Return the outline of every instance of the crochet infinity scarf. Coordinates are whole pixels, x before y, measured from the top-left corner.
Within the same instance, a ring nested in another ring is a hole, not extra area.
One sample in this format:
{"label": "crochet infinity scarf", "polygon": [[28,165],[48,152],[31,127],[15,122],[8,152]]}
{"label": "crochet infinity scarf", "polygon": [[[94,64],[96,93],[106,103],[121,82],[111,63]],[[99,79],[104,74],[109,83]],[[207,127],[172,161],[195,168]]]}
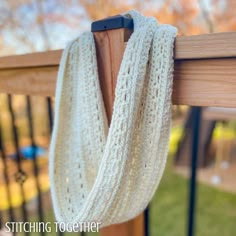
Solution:
{"label": "crochet infinity scarf", "polygon": [[136,216],[143,211],[153,196],[162,176],[167,157],[169,139],[171,115],[171,101],[173,70],[173,46],[177,29],[169,25],[159,25],[154,17],[145,17],[134,10],[124,14],[134,20],[134,31],[127,43],[117,80],[112,120],[109,129],[107,121],[102,94],[99,83],[94,38],[91,32],[84,33],[68,45],[64,51],[61,60],[56,89],[54,130],[52,136],[50,148],[50,174],[51,192],[54,210],[57,221],[67,223],[90,222],[101,222],[101,227],[126,221]]}

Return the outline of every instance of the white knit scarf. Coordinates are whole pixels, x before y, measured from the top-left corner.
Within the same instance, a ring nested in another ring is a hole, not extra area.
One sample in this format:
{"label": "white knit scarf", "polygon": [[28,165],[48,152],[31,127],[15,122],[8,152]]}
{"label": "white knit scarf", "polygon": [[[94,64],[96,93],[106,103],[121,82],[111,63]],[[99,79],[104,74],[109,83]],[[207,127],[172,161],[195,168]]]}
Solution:
{"label": "white knit scarf", "polygon": [[168,25],[158,25],[156,19],[149,17],[145,17],[134,10],[124,14],[134,19],[134,31],[127,43],[117,80],[114,105],[111,123],[109,129],[105,112],[98,76],[96,56],[93,34],[89,32],[83,34],[68,45],[63,54],[60,65],[56,90],[55,109],[55,119],[50,148],[50,174],[51,192],[54,210],[57,221],[66,223],[91,222],[101,222],[101,227],[126,221],[136,216],[143,211],[151,199],[156,190],[164,170],[168,150],[171,114],[171,99],[173,72],[173,47],[176,29]]}

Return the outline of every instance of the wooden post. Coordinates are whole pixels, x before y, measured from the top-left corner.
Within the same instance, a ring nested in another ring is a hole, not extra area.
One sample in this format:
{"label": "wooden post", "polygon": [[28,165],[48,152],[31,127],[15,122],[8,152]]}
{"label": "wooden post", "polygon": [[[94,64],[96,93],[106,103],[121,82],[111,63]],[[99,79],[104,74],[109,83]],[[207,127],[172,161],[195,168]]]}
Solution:
{"label": "wooden post", "polygon": [[[115,94],[116,81],[126,44],[125,43],[128,39],[132,32],[128,29],[120,28],[106,31],[94,32],[94,36],[95,40],[97,57],[99,78],[104,102],[108,120],[110,125],[112,115],[113,105]],[[101,236],[144,236],[144,218],[142,214],[135,219],[128,222],[107,227],[101,230]]]}

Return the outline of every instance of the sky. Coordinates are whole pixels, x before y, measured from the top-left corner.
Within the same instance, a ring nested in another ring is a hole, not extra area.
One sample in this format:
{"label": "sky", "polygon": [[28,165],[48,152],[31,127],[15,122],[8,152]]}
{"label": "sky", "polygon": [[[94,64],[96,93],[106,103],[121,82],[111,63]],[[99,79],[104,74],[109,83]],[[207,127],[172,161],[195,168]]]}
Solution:
{"label": "sky", "polygon": [[[15,51],[15,54],[20,54],[35,51],[45,51],[45,46],[44,39],[37,23],[38,15],[37,5],[34,1],[21,5],[14,10],[14,14],[10,9],[6,1],[0,0],[0,41],[5,50],[0,50],[0,55],[8,54],[7,48],[9,48],[9,53]],[[82,32],[90,29],[90,22],[83,9],[77,4],[69,6],[64,6],[55,0],[46,0],[42,5],[42,9],[43,13],[46,17],[44,26],[48,43],[51,49],[63,48],[68,41],[78,36]],[[1,14],[2,11],[6,14]]]}
{"label": "sky", "polygon": [[[70,4],[66,4],[66,1],[60,0],[0,0],[0,56],[11,54],[21,54],[36,51],[44,51],[50,49],[55,49],[64,48],[67,43],[80,35],[83,31],[90,30],[91,21],[83,7],[79,4],[79,0],[71,0]],[[210,0],[202,0],[206,10],[210,10],[211,8]],[[157,8],[164,0],[158,0],[151,1]],[[37,24],[43,19],[38,16],[43,14],[44,18],[44,24]],[[43,30],[38,25],[43,25]],[[47,42],[45,45],[45,37]],[[179,0],[176,0],[177,4]],[[23,4],[19,3],[26,2]]]}

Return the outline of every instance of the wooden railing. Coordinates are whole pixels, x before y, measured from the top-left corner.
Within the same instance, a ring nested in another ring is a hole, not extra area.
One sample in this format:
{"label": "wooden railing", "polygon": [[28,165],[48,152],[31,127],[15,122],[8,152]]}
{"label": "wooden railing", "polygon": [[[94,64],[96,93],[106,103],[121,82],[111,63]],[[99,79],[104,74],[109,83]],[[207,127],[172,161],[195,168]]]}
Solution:
{"label": "wooden railing", "polygon": [[[213,106],[236,107],[236,32],[229,32],[227,33],[221,33],[193,36],[177,37],[175,48],[175,75],[173,91],[173,103],[178,104],[206,106]],[[57,76],[57,72],[62,50],[50,51],[23,55],[9,56],[0,58],[0,92],[19,94],[25,94],[47,96],[53,96],[55,91],[55,85]],[[111,30],[118,34],[119,30]],[[121,43],[125,46],[125,41]]]}
{"label": "wooden railing", "polygon": [[[236,107],[236,32],[230,32],[184,37],[177,37],[175,44],[175,66],[173,92],[173,103],[194,106],[211,106]],[[0,92],[15,94],[21,94],[47,96],[53,96],[55,91],[56,78],[62,50],[5,57],[0,58]],[[100,82],[109,121],[111,119],[115,84],[120,64],[127,40],[127,30],[123,29],[116,29],[103,32],[98,32],[94,33],[96,44]],[[143,215],[130,222],[107,228],[101,231],[103,236],[143,236]]]}

